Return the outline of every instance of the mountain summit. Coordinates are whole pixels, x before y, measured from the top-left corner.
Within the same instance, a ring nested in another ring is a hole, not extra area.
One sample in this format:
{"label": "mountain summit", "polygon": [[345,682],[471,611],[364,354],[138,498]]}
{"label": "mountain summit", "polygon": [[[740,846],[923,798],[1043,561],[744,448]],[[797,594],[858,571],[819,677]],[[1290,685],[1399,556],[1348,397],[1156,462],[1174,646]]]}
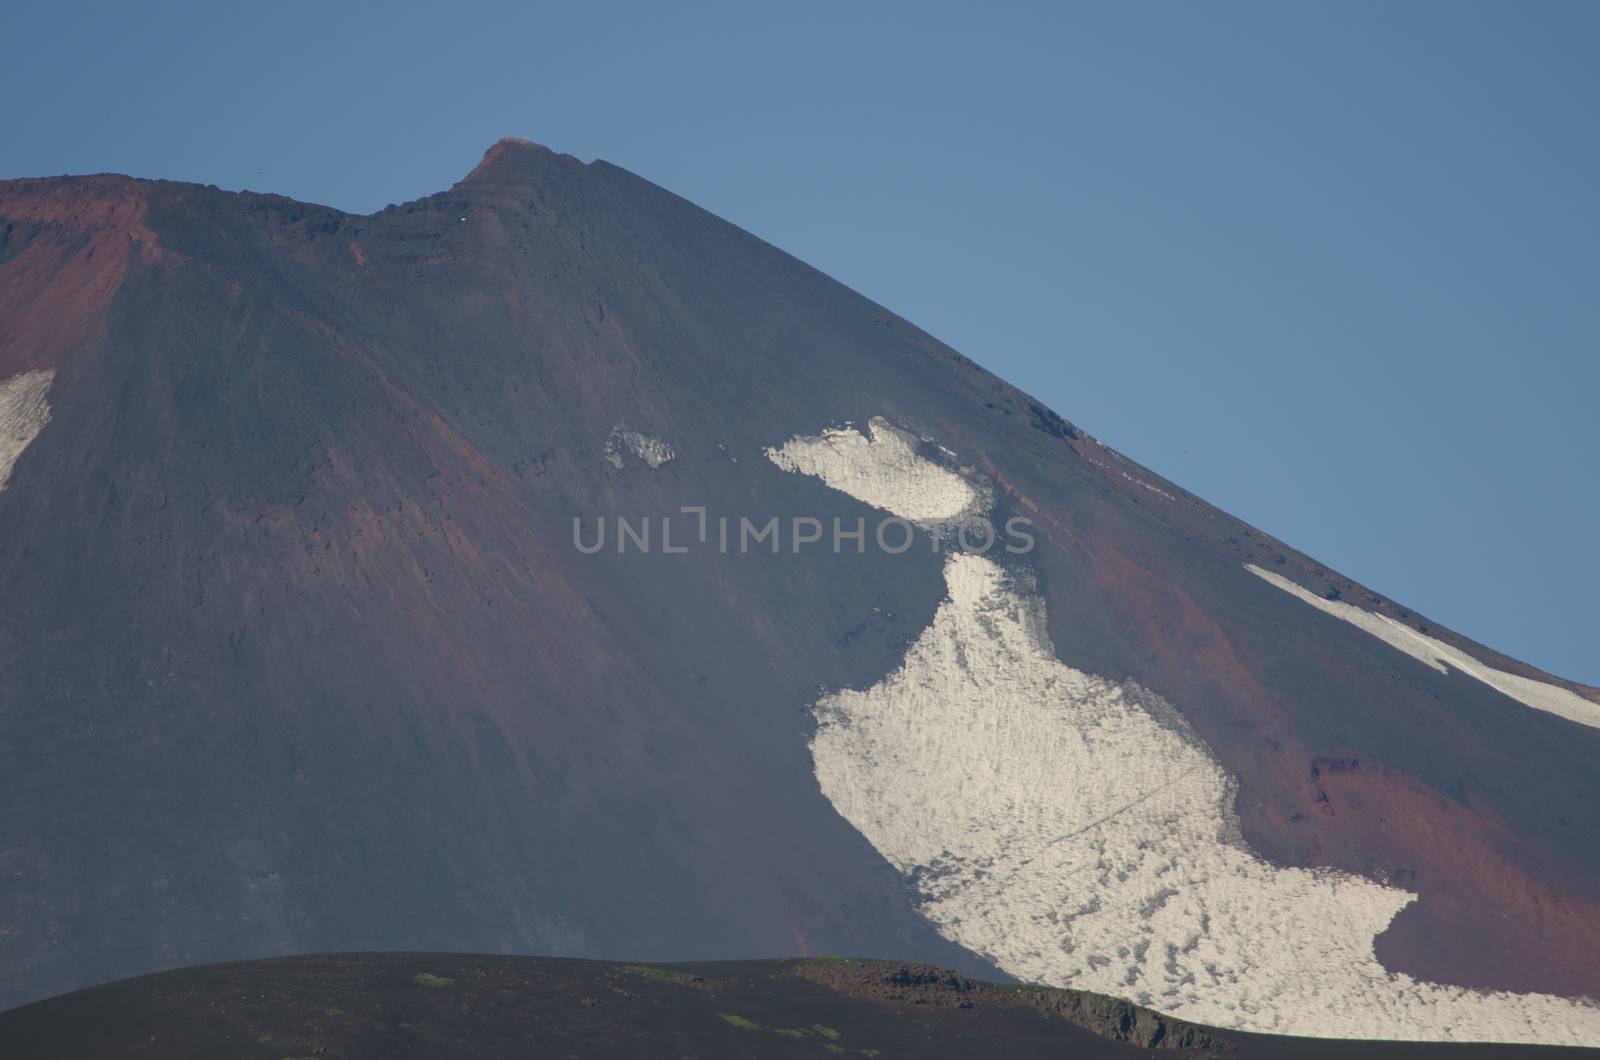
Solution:
{"label": "mountain summit", "polygon": [[831,953],[887,956],[1113,994],[1200,1024],[1320,1035],[1570,1042],[1600,1041],[1600,937],[1600,694],[1475,645],[1219,511],[1120,455],[922,331],[771,246],[623,169],[504,139],[453,189],[364,217],[272,196],[110,176],[0,182],[0,804],[0,1005],[171,966],[300,952],[411,949],[533,953],[661,961]]}
{"label": "mountain summit", "polygon": [[508,137],[500,140],[486,150],[480,163],[463,179],[462,183],[514,183],[536,179],[540,164],[552,161],[565,162],[582,166],[581,161],[570,155],[560,154],[550,148],[527,139]]}

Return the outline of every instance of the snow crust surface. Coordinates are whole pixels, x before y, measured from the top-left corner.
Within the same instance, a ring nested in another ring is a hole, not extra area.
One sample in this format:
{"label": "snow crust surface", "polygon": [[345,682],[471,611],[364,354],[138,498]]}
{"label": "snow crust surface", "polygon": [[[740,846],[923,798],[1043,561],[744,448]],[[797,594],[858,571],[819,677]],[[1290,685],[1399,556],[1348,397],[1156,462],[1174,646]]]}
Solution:
{"label": "snow crust surface", "polygon": [[50,409],[46,398],[55,374],[54,369],[24,372],[0,381],[0,491],[6,487],[15,464],[27,447],[50,420]]}
{"label": "snow crust surface", "polygon": [[770,460],[785,470],[817,477],[831,487],[906,520],[922,524],[941,524],[958,519],[976,508],[981,495],[963,476],[917,455],[913,437],[893,427],[880,416],[869,421],[867,434],[850,427],[828,429],[816,436],[794,438],[782,446],[765,450]]}
{"label": "snow crust surface", "polygon": [[[1335,870],[1282,869],[1256,856],[1241,840],[1234,810],[1235,783],[1171,705],[1132,682],[1119,683],[1072,668],[1057,659],[1046,633],[1044,604],[1026,580],[982,556],[956,553],[945,559],[946,599],[893,673],[869,689],[835,691],[815,703],[814,770],[825,797],[917,888],[924,913],[942,934],[1022,979],[1118,995],[1181,1017],[1226,1028],[1323,1036],[1587,1044],[1600,1043],[1600,1006],[1548,995],[1476,992],[1388,972],[1373,955],[1373,939],[1415,895]],[[804,473],[903,518],[944,518],[983,494],[958,490],[945,471],[879,433],[796,438],[767,454],[779,467]]]}

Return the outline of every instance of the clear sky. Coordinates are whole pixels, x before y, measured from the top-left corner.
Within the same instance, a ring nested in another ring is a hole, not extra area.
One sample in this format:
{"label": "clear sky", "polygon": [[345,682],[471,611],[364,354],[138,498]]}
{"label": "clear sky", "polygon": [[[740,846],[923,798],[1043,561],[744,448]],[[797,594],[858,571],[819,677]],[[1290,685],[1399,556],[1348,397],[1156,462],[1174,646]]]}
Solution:
{"label": "clear sky", "polygon": [[1439,622],[1562,675],[1600,685],[1600,142],[1600,2],[1253,2],[714,4],[348,3],[49,5],[26,1],[11,12],[0,75],[0,177],[112,170],[278,192],[362,212],[440,190],[465,174],[494,139],[513,134],[626,167],[751,230],[909,318],[1154,470]]}

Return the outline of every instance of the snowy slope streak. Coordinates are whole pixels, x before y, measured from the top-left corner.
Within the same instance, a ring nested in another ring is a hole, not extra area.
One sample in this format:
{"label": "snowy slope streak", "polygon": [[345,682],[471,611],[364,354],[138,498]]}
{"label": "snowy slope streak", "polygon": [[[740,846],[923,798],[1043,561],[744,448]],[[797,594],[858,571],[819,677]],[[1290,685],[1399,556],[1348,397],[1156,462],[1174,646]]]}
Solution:
{"label": "snowy slope streak", "polygon": [[[1237,1029],[1330,1036],[1587,1044],[1600,1043],[1600,1006],[1552,996],[1476,992],[1391,973],[1374,956],[1373,940],[1415,896],[1342,872],[1277,867],[1255,856],[1237,836],[1233,781],[1171,706],[1145,689],[1078,671],[1058,661],[1046,633],[1044,604],[1024,578],[981,556],[954,554],[945,560],[946,599],[896,671],[866,691],[843,690],[820,699],[812,751],[820,788],[839,812],[920,889],[924,913],[943,934],[1023,979],[1115,994],[1191,1020]],[[767,455],[782,468],[816,476],[833,487],[909,520],[949,520],[986,493],[981,483],[953,486],[955,473],[915,454],[898,433],[874,423],[871,436],[836,431],[790,441]]]}
{"label": "snowy slope streak", "polygon": [[1600,728],[1600,706],[1564,688],[1495,669],[1435,638],[1430,637],[1394,619],[1341,601],[1324,599],[1282,576],[1248,563],[1245,568],[1279,588],[1323,611],[1354,625],[1440,672],[1454,670],[1484,682],[1507,696],[1533,708],[1549,712],[1581,724]]}

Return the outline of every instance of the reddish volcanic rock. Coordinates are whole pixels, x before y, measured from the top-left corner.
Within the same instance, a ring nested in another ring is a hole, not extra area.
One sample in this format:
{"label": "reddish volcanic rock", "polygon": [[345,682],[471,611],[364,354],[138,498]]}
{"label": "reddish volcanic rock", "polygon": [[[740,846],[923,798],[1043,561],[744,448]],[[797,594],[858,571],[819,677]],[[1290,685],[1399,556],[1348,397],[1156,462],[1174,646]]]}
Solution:
{"label": "reddish volcanic rock", "polygon": [[133,263],[149,264],[160,258],[159,242],[144,222],[149,186],[120,175],[0,182],[0,263],[5,281],[0,286],[0,380],[24,371],[52,367],[63,353],[87,341],[87,331],[99,325]]}

